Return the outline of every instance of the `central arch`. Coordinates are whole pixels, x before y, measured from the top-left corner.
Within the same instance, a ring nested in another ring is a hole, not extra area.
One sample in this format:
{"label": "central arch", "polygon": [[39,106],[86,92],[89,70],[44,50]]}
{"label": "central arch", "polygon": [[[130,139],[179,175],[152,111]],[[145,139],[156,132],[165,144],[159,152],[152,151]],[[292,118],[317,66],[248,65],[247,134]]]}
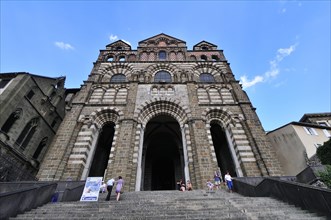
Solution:
{"label": "central arch", "polygon": [[142,180],[143,178],[142,189],[146,191],[153,190],[176,190],[176,180],[184,178],[184,161],[181,130],[178,122],[172,117],[168,115],[161,115],[163,114],[153,117],[147,124],[144,135],[143,154],[142,163],[143,161]]}

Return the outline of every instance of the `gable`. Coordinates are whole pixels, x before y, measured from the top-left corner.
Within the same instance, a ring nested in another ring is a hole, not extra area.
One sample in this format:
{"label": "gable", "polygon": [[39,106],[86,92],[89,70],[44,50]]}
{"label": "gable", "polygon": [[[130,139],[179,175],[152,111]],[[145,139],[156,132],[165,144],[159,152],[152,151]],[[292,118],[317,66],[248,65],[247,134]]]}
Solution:
{"label": "gable", "polygon": [[110,44],[106,45],[106,49],[113,50],[131,50],[131,45],[130,45],[127,43],[121,40],[119,40]]}
{"label": "gable", "polygon": [[206,41],[202,41],[197,44],[193,46],[193,50],[217,50],[217,45],[210,43]]}
{"label": "gable", "polygon": [[138,43],[139,47],[164,47],[173,46],[186,47],[186,42],[168,35],[167,35],[163,33],[159,34],[141,41]]}

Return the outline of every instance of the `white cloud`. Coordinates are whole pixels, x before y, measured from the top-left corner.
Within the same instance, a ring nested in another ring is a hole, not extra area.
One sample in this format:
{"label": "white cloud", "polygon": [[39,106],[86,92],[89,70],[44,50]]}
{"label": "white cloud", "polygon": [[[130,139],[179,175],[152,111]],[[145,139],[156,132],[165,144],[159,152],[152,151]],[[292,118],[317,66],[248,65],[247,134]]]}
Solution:
{"label": "white cloud", "polygon": [[55,46],[59,47],[60,49],[67,50],[73,50],[74,48],[74,47],[67,43],[61,42],[55,42],[55,44],[54,42]]}
{"label": "white cloud", "polygon": [[[113,42],[118,40],[119,39],[117,35],[115,35],[111,34],[109,37],[110,41]],[[122,39],[122,41],[123,41],[128,44],[131,45],[131,43],[127,41]]]}
{"label": "white cloud", "polygon": [[246,76],[242,76],[241,78],[240,76],[240,80],[242,85],[244,89],[249,87],[253,86],[258,83],[263,82],[264,79],[263,76],[255,76],[255,78],[253,80],[249,81]]}
{"label": "white cloud", "polygon": [[276,58],[277,58],[278,63],[279,62],[285,57],[290,55],[295,49],[297,45],[298,44],[293,44],[295,45],[292,45],[288,48],[282,48],[278,49]]}
{"label": "white cloud", "polygon": [[117,40],[119,38],[115,35],[111,34],[109,37],[110,41],[112,42]]}
{"label": "white cloud", "polygon": [[295,51],[297,44],[297,43],[287,48],[281,48],[277,50],[277,53],[275,58],[269,62],[270,66],[268,70],[261,76],[262,75],[255,76],[253,80],[248,80],[246,76],[244,76],[240,77],[240,80],[243,87],[243,89],[251,87],[259,83],[267,81],[269,79],[277,77],[277,76],[280,72],[279,67],[279,63],[286,57],[290,55]]}
{"label": "white cloud", "polygon": [[67,50],[73,50],[74,48],[74,47],[67,43],[61,42],[55,42],[55,44],[54,42],[55,46],[59,47],[60,49]]}

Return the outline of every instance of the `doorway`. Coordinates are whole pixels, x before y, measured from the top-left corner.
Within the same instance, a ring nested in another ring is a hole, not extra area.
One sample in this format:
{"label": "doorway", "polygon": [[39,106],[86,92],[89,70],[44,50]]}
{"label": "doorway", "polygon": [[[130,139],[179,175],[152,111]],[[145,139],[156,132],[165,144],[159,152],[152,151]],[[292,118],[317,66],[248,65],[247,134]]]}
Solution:
{"label": "doorway", "polygon": [[224,180],[224,176],[228,170],[232,177],[236,177],[237,175],[232,155],[229,146],[224,129],[216,122],[211,122],[211,127],[210,129],[213,143],[216,156],[218,165],[220,168],[223,180]]}
{"label": "doorway", "polygon": [[108,123],[103,126],[101,132],[100,131],[99,137],[94,155],[93,161],[89,172],[89,177],[103,177],[107,168],[110,152],[114,136],[115,128],[115,124],[113,123]]}
{"label": "doorway", "polygon": [[182,142],[181,131],[178,122],[172,117],[165,115],[159,115],[150,120],[147,124],[144,135],[143,153],[142,190],[150,191],[159,190],[176,190],[176,181],[184,177],[184,166]]}

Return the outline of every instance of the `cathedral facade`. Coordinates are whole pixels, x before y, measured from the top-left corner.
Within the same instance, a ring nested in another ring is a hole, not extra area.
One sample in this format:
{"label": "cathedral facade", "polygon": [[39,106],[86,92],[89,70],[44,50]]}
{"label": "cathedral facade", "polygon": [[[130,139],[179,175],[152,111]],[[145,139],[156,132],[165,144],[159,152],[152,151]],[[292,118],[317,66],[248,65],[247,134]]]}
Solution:
{"label": "cathedral facade", "polygon": [[187,50],[186,42],[162,33],[139,42],[136,50],[131,49],[130,45],[120,40],[106,46],[100,53],[88,78],[77,93],[72,94],[70,104],[65,117],[48,151],[37,176],[41,180],[84,180],[88,177],[99,176],[106,178],[122,176],[125,181],[125,191],[154,190],[174,190],[179,179],[191,180],[195,188],[204,188],[207,180],[212,179],[215,171],[219,171],[224,175],[227,170],[233,176],[278,176],[282,174],[282,169],[268,140],[252,104],[233,74],[222,50],[217,49],[217,45],[204,41],[193,46],[193,50]]}

